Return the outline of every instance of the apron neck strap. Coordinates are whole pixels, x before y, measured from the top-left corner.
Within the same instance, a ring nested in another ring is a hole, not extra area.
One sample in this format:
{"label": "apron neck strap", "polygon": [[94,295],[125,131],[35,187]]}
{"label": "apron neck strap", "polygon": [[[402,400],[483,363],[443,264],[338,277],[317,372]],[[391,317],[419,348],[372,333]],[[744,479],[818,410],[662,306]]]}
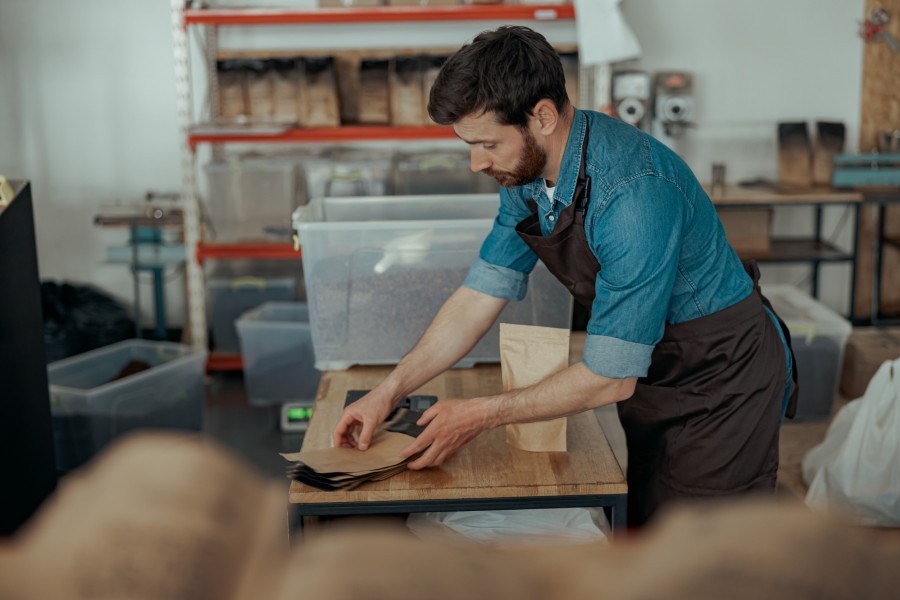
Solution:
{"label": "apron neck strap", "polygon": [[589,199],[590,187],[590,177],[587,176],[586,169],[586,158],[589,135],[590,124],[588,116],[585,113],[585,133],[582,147],[580,165],[574,193],[573,202],[576,202],[576,211],[585,211]]}

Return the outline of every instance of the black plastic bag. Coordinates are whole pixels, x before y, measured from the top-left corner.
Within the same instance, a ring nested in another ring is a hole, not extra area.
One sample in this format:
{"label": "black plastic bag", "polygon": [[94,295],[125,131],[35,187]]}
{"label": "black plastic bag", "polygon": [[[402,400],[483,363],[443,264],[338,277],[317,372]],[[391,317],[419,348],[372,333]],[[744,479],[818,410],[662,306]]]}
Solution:
{"label": "black plastic bag", "polygon": [[47,361],[51,362],[133,337],[134,324],[125,307],[109,296],[92,287],[47,281],[41,284],[44,321],[44,333]]}

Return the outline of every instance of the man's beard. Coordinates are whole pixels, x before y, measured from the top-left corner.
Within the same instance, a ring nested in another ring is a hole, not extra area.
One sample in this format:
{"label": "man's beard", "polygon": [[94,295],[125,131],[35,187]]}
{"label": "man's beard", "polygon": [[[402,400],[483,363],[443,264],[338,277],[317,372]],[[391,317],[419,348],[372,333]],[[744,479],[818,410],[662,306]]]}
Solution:
{"label": "man's beard", "polygon": [[547,163],[547,152],[538,145],[532,133],[528,130],[524,129],[523,137],[524,141],[524,147],[516,165],[512,171],[495,170],[491,168],[483,169],[484,173],[491,176],[502,186],[508,188],[521,186],[536,180],[540,177]]}

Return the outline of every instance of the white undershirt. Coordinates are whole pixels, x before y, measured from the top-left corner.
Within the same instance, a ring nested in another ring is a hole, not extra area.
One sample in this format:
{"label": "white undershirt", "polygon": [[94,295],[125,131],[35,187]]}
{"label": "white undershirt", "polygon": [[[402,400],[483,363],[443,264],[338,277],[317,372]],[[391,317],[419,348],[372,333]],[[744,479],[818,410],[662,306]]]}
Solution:
{"label": "white undershirt", "polygon": [[554,198],[555,186],[551,187],[548,187],[546,180],[542,180],[545,191],[550,202],[552,207],[554,202]]}

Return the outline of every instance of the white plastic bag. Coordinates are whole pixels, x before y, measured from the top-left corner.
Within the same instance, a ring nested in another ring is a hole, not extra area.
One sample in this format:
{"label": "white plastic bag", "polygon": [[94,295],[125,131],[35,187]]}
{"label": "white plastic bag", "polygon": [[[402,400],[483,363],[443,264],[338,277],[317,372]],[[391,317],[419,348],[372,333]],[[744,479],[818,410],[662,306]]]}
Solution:
{"label": "white plastic bag", "polygon": [[900,359],[885,362],[878,370],[861,398],[851,402],[838,412],[828,430],[824,441],[805,456],[803,463],[803,476],[809,487],[805,502],[811,507],[841,511],[860,524],[900,527]]}
{"label": "white plastic bag", "polygon": [[471,540],[489,543],[519,543],[536,544],[587,543],[605,540],[609,525],[603,509],[585,508],[559,508],[555,509],[536,509],[413,513],[408,518],[407,525],[416,535],[425,538],[443,537],[439,530],[446,528]]}

